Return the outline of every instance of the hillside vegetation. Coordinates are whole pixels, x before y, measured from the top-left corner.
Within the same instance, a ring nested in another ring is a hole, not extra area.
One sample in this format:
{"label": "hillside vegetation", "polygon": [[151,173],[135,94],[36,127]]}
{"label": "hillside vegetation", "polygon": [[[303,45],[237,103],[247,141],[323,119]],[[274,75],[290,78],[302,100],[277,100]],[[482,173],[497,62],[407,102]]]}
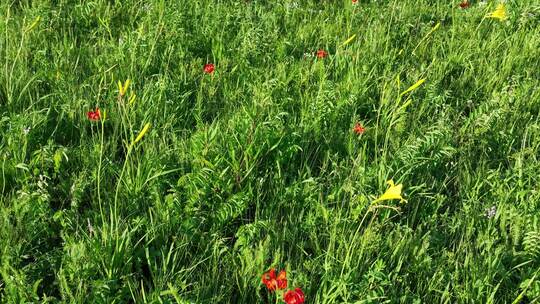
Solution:
{"label": "hillside vegetation", "polygon": [[540,299],[540,7],[536,0],[481,1],[379,0],[293,1],[155,0],[1,0],[0,13],[0,303],[346,303],[534,303]]}

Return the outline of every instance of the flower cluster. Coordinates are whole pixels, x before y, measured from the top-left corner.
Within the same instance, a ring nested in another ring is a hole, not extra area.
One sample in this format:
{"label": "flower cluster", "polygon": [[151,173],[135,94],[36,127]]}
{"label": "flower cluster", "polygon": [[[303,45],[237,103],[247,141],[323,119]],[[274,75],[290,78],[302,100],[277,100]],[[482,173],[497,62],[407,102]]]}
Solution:
{"label": "flower cluster", "polygon": [[[262,278],[262,282],[267,288],[270,292],[274,292],[280,290],[286,290],[288,283],[285,270],[281,270],[277,276],[275,268],[271,268],[271,269],[263,274]],[[305,302],[305,297],[303,291],[298,287],[293,290],[286,291],[283,295],[283,301],[287,304],[301,304]]]}
{"label": "flower cluster", "polygon": [[280,272],[276,278],[276,270],[273,268],[267,272],[263,274],[262,278],[262,282],[267,288],[267,289],[271,291],[280,290],[287,288],[287,284],[286,271],[284,270],[280,271]]}
{"label": "flower cluster", "polygon": [[[508,19],[506,8],[506,7],[503,1],[496,6],[495,10],[485,15],[485,18],[489,18],[496,19],[500,21],[503,21]],[[458,4],[460,9],[467,9],[471,7],[471,2],[468,0],[463,0]],[[485,5],[485,2],[481,2],[478,4],[482,5]]]}

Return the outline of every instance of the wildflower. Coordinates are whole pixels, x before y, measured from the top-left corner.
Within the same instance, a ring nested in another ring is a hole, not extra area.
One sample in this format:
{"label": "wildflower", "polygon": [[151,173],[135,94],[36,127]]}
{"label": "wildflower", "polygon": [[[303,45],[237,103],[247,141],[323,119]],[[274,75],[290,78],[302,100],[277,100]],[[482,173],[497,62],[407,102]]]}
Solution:
{"label": "wildflower", "polygon": [[285,293],[283,297],[283,299],[286,304],[301,304],[305,302],[305,297],[303,291],[299,288],[295,288],[295,290],[290,290]]}
{"label": "wildflower", "polygon": [[299,6],[298,2],[294,1],[296,2],[292,2],[291,4],[287,4],[286,7],[290,9],[297,9]]}
{"label": "wildflower", "polygon": [[402,96],[410,92],[415,90],[416,89],[424,83],[426,79],[424,78],[419,80],[414,84],[400,94]]}
{"label": "wildflower", "polygon": [[212,74],[214,72],[215,68],[214,64],[210,63],[209,64],[205,64],[203,69],[205,73],[210,74]]}
{"label": "wildflower", "polygon": [[100,120],[100,116],[101,117],[99,108],[96,108],[95,111],[91,111],[87,112],[87,118],[92,121],[96,121]]}
{"label": "wildflower", "polygon": [[136,94],[132,94],[130,97],[128,102],[130,105],[134,103],[135,102]]}
{"label": "wildflower", "polygon": [[150,123],[147,123],[143,128],[136,138],[132,143],[131,145],[133,146],[134,145],[143,138],[143,137],[148,131],[151,125]]}
{"label": "wildflower", "polygon": [[358,4],[358,0],[352,0],[352,5],[357,5]]}
{"label": "wildflower", "polygon": [[329,54],[324,50],[321,49],[317,51],[316,54],[317,58],[321,59],[326,57]]}
{"label": "wildflower", "polygon": [[344,46],[348,44],[352,41],[353,41],[356,36],[356,34],[353,35],[344,42],[343,42],[341,46]]}
{"label": "wildflower", "polygon": [[37,26],[41,19],[41,16],[38,16],[33,22],[25,31],[26,32],[24,33],[29,32]]}
{"label": "wildflower", "polygon": [[363,124],[361,124],[357,122],[354,127],[352,131],[358,135],[360,135],[364,133],[365,129],[362,125]]}
{"label": "wildflower", "polygon": [[460,8],[463,9],[469,8],[470,4],[469,0],[463,0],[459,5]]}
{"label": "wildflower", "polygon": [[497,207],[495,205],[491,207],[486,209],[484,214],[488,219],[489,217],[489,219],[494,217],[495,216],[497,211]]}
{"label": "wildflower", "polygon": [[284,270],[280,271],[280,272],[276,278],[276,270],[273,268],[267,272],[263,274],[262,279],[262,283],[266,285],[267,289],[271,291],[285,289],[287,286],[286,271]]}
{"label": "wildflower", "polygon": [[120,96],[123,97],[126,93],[129,86],[132,80],[128,79],[124,82],[123,86],[122,84],[119,80],[118,83],[118,87]]}
{"label": "wildflower", "polygon": [[487,14],[486,17],[487,18],[492,18],[497,19],[500,21],[506,20],[507,19],[506,8],[504,4],[505,3],[501,3],[497,5],[496,9],[492,12]]}
{"label": "wildflower", "polygon": [[28,135],[31,129],[30,127],[25,127],[23,130],[24,135]]}
{"label": "wildflower", "polygon": [[394,184],[393,180],[388,180],[387,183],[390,187],[387,189],[385,193],[371,203],[381,202],[379,201],[398,199],[402,202],[406,202],[406,201],[401,195],[402,188],[402,184],[394,185]]}

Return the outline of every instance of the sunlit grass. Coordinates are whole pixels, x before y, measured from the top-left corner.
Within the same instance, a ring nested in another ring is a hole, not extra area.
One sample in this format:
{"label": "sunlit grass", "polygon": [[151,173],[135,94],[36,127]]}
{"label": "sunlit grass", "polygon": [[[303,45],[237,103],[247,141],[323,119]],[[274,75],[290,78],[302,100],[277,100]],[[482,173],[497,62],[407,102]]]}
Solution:
{"label": "sunlit grass", "polygon": [[[269,303],[304,300],[309,303],[533,303],[540,298],[540,193],[537,181],[540,174],[540,7],[533,1],[389,1],[107,1],[3,1],[0,10],[0,302],[147,303]],[[272,268],[280,271],[277,277],[267,273]]]}

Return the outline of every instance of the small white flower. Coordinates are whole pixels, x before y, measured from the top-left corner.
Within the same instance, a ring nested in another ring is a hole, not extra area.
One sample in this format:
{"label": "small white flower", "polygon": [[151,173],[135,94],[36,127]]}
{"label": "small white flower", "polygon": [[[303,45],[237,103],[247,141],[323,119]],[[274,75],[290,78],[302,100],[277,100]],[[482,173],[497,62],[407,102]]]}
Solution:
{"label": "small white flower", "polygon": [[287,5],[288,10],[289,9],[295,9],[299,7],[299,6],[298,2],[293,2]]}
{"label": "small white flower", "polygon": [[486,209],[484,215],[488,218],[492,218],[496,215],[497,211],[497,207],[495,205],[491,207]]}

